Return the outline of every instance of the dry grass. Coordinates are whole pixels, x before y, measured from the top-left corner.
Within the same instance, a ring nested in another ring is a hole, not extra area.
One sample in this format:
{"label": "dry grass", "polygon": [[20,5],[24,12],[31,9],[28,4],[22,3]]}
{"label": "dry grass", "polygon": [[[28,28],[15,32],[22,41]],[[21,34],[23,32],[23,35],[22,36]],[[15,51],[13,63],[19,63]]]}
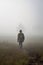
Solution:
{"label": "dry grass", "polygon": [[[29,62],[29,55],[27,53],[24,52],[24,50],[19,48],[18,45],[10,44],[8,43],[8,44],[3,44],[3,43],[2,44],[0,43],[0,65],[28,65],[28,62]],[[40,51],[42,51],[40,50]],[[41,53],[41,52],[40,53]]]}
{"label": "dry grass", "polygon": [[24,65],[25,64],[26,65],[28,61],[28,57],[27,56],[23,51],[23,50],[18,48],[17,46],[13,44],[14,45],[10,44],[12,45],[6,44],[8,45],[4,44],[5,46],[6,47],[2,46],[2,48],[0,45],[0,65]]}

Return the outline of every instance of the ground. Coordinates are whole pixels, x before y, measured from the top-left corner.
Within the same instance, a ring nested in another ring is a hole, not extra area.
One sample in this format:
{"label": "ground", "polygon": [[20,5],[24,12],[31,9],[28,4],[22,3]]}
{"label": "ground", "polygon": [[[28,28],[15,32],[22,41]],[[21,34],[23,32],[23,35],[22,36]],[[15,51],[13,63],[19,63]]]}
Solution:
{"label": "ground", "polygon": [[20,50],[19,46],[11,43],[12,44],[8,43],[0,43],[0,65],[28,65],[29,63],[29,57],[30,57],[28,49],[24,47],[21,49]]}

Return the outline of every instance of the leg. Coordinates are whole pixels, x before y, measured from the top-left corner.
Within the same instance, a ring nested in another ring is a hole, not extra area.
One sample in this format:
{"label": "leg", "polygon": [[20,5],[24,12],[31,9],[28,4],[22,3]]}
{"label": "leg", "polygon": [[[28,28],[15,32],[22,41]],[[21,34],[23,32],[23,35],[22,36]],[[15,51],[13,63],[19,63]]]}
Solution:
{"label": "leg", "polygon": [[22,48],[22,42],[19,42],[19,47]]}
{"label": "leg", "polygon": [[22,41],[20,44],[20,48],[22,48]]}
{"label": "leg", "polygon": [[19,43],[19,48],[20,46],[20,41]]}

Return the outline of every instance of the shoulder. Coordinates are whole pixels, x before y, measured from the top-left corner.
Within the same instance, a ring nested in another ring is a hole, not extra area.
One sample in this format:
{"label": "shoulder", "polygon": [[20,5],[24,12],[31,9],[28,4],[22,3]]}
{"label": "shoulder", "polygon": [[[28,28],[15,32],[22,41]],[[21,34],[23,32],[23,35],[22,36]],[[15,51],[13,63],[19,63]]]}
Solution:
{"label": "shoulder", "polygon": [[18,33],[18,37],[20,34],[21,33]]}
{"label": "shoulder", "polygon": [[24,33],[21,34],[24,35]]}
{"label": "shoulder", "polygon": [[22,33],[22,36],[24,36],[24,33]]}

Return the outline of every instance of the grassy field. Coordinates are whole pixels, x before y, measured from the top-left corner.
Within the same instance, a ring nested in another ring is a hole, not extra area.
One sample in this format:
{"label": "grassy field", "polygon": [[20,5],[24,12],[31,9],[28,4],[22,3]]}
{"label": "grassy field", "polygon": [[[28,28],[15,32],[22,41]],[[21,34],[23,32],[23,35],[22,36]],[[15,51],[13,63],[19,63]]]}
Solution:
{"label": "grassy field", "polygon": [[[29,61],[29,57],[31,57],[29,55],[30,50],[28,51],[27,49],[29,49],[29,45],[28,48],[26,49],[27,48],[20,49],[18,45],[6,43],[0,43],[0,65],[28,65]],[[43,55],[41,52],[42,51],[38,49],[37,51],[36,49],[37,52],[40,51],[40,54],[42,54],[42,57]],[[33,52],[30,53],[31,55],[32,53]],[[33,47],[32,49],[34,49]],[[31,49],[31,48],[30,47],[30,49]]]}
{"label": "grassy field", "polygon": [[28,57],[27,57],[26,53],[22,52],[24,51],[15,45],[13,44],[0,44],[0,65],[24,65],[25,64],[26,65],[28,61]]}

